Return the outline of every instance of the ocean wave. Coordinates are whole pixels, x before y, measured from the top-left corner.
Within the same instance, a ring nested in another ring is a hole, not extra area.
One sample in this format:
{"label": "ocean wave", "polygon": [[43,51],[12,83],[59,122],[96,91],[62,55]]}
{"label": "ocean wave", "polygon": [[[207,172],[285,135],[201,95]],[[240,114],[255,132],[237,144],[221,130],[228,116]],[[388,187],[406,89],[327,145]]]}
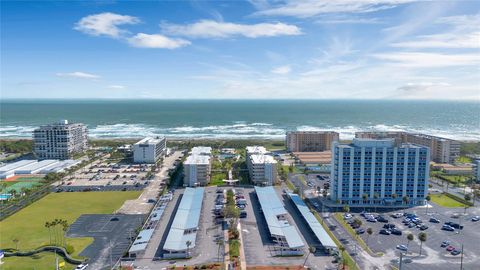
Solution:
{"label": "ocean wave", "polygon": [[[403,131],[428,134],[459,140],[480,140],[480,129],[473,129],[460,126],[451,125],[449,129],[439,128],[428,128],[412,127],[401,125],[395,125],[375,124],[363,126],[349,125],[332,127],[332,126],[321,127],[323,126],[301,125],[294,127],[283,127],[268,123],[250,123],[243,121],[236,121],[229,124],[222,125],[196,126],[159,127],[154,125],[121,123],[115,124],[105,124],[93,126],[89,126],[89,136],[92,138],[136,138],[150,136],[163,135],[172,138],[225,139],[246,139],[250,138],[267,139],[284,139],[286,130],[314,131],[318,131],[322,130],[339,132],[341,139],[345,140],[354,138],[355,132],[362,131]],[[31,138],[35,126],[17,126],[10,125],[6,126],[0,126],[0,138]]]}

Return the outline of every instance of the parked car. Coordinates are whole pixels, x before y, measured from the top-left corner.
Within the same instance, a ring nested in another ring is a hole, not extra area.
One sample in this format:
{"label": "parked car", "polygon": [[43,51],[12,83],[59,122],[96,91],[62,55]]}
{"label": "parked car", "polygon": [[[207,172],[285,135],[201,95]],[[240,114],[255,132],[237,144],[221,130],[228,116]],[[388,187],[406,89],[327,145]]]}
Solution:
{"label": "parked car", "polygon": [[456,249],[454,248],[456,247],[454,247],[450,245],[445,249],[450,252]]}
{"label": "parked car", "polygon": [[445,224],[450,226],[456,229],[463,229],[463,225],[457,224],[459,223],[449,222],[445,222]]}
{"label": "parked car", "polygon": [[390,235],[391,233],[389,230],[383,229],[379,231],[379,234]]}
{"label": "parked car", "polygon": [[451,251],[451,255],[454,255],[455,256],[460,254],[461,252],[458,250],[455,249]]}
{"label": "parked car", "polygon": [[365,230],[362,228],[360,228],[356,230],[356,234],[361,234],[365,233]]}
{"label": "parked car", "polygon": [[387,218],[386,220],[386,218],[382,216],[378,216],[376,219],[378,222],[387,223],[389,222]]}
{"label": "parked car", "polygon": [[429,227],[425,225],[421,225],[419,229],[422,230],[427,230]]}
{"label": "parked car", "polygon": [[78,265],[75,269],[76,270],[83,270],[87,269],[88,265],[89,264],[82,264]]}
{"label": "parked car", "polygon": [[444,248],[450,245],[450,241],[444,241],[441,243],[441,247]]}
{"label": "parked car", "polygon": [[476,222],[480,221],[480,216],[475,216],[474,217],[473,216],[471,220],[472,222]]}
{"label": "parked car", "polygon": [[403,214],[401,213],[395,213],[390,216],[394,218],[399,218],[403,216]]}
{"label": "parked car", "polygon": [[408,250],[407,246],[406,246],[402,244],[403,245],[397,245],[396,248],[402,251],[408,251]]}
{"label": "parked car", "polygon": [[394,229],[396,228],[390,230],[391,234],[398,235],[402,235],[402,231],[398,229]]}
{"label": "parked car", "polygon": [[440,223],[440,220],[436,218],[432,218],[434,217],[430,218],[429,222],[434,223]]}
{"label": "parked car", "polygon": [[387,223],[388,224],[384,224],[383,227],[385,229],[392,229],[396,227],[395,224],[391,224]]}
{"label": "parked car", "polygon": [[454,231],[455,229],[454,228],[450,226],[445,224],[445,225],[442,226],[442,230],[450,231]]}
{"label": "parked car", "polygon": [[241,211],[240,214],[240,218],[246,218],[247,216],[247,212],[245,211]]}

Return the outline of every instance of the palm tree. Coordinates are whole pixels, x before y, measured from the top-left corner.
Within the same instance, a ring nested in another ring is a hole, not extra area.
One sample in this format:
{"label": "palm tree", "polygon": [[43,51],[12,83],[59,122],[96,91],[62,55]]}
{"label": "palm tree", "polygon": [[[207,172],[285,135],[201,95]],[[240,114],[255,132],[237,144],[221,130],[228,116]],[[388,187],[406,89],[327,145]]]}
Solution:
{"label": "palm tree", "polygon": [[426,210],[426,215],[428,211],[428,203],[431,199],[430,195],[427,195],[425,199],[426,199],[427,202],[425,206]]}
{"label": "palm tree", "polygon": [[379,199],[380,195],[378,193],[374,193],[374,198],[375,212],[377,212],[377,208],[376,204],[378,199]]}
{"label": "palm tree", "polygon": [[51,226],[50,222],[46,221],[44,226],[46,227],[44,228],[47,228],[49,232],[49,244],[51,244]]}
{"label": "palm tree", "polygon": [[343,212],[349,212],[350,210],[349,206],[348,205],[344,205],[343,208]]}
{"label": "palm tree", "polygon": [[15,245],[15,249],[18,250],[18,245],[19,239],[17,238],[13,238],[12,241]]}
{"label": "palm tree", "polygon": [[223,245],[224,245],[224,241],[222,239],[218,239],[217,238],[216,243],[218,247],[217,256],[219,263],[220,261],[220,250]]}
{"label": "palm tree", "polygon": [[63,243],[65,248],[67,247],[66,242],[66,233],[68,229],[69,225],[68,226],[68,221],[66,220],[62,220],[62,224],[61,222],[63,233]]}
{"label": "palm tree", "polygon": [[368,246],[368,243],[369,237],[373,234],[373,230],[370,226],[369,229],[368,227],[366,231],[368,235],[367,238],[367,242],[366,240],[367,244]]}
{"label": "palm tree", "polygon": [[396,204],[396,200],[398,196],[396,193],[393,193],[391,196],[391,198],[395,200],[395,204]]}
{"label": "palm tree", "polygon": [[316,252],[316,248],[314,246],[310,246],[312,247],[309,247],[309,253],[307,255],[303,264],[303,267],[305,267],[306,262],[308,258],[311,253],[315,253]]}
{"label": "palm tree", "polygon": [[427,234],[424,232],[420,232],[418,236],[419,241],[420,239],[421,246],[420,244],[420,249],[419,256],[421,256],[422,246],[424,241],[425,242],[427,239]]}
{"label": "palm tree", "polygon": [[[471,198],[472,200],[472,195],[468,194],[465,194],[465,201],[470,202]],[[462,213],[466,214],[467,213],[467,209],[468,205],[466,203],[465,205],[465,211]]]}
{"label": "palm tree", "polygon": [[[362,195],[363,202],[365,205],[368,199],[368,195],[369,194],[365,193]],[[366,208],[364,205],[364,212]]]}
{"label": "palm tree", "polygon": [[345,268],[345,263],[346,265],[344,258],[344,254],[345,248],[342,244],[341,246],[340,244],[339,249],[341,251],[342,265],[342,270],[346,269]]}
{"label": "palm tree", "polygon": [[411,233],[410,232],[407,236],[407,241],[408,239],[407,246],[407,253],[408,251],[409,243],[414,240],[414,235]]}
{"label": "palm tree", "polygon": [[186,241],[187,250],[186,254],[187,252],[187,258],[189,255],[189,247],[191,246],[192,242],[188,240],[189,241]]}
{"label": "palm tree", "polygon": [[[407,205],[409,201],[409,197],[406,195],[402,197],[402,202],[403,200],[404,205]],[[404,211],[405,213],[405,209],[404,207]]]}

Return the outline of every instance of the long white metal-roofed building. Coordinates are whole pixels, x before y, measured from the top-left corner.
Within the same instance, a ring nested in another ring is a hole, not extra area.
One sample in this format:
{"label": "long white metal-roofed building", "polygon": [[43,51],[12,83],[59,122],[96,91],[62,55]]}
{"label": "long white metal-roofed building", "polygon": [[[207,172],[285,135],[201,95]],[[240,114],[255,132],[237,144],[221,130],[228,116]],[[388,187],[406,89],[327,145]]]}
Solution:
{"label": "long white metal-roofed building", "polygon": [[337,246],[333,240],[328,234],[312,213],[308,207],[302,199],[298,195],[293,193],[288,193],[289,196],[296,208],[300,213],[310,229],[313,233],[322,246],[327,250],[333,250],[337,249]]}
{"label": "long white metal-roofed building", "polygon": [[21,160],[19,161],[7,164],[1,167],[0,168],[0,179],[8,178],[15,175],[15,171],[29,165],[38,162],[35,160]]}
{"label": "long white metal-roofed building", "polygon": [[295,227],[289,223],[287,216],[287,212],[280,200],[273,187],[270,186],[266,187],[254,187],[265,219],[272,239],[277,244],[276,249],[279,255],[302,255],[305,244]]}
{"label": "long white metal-roofed building", "polygon": [[184,192],[180,203],[177,210],[169,232],[164,245],[163,248],[167,252],[162,255],[166,258],[185,258],[189,256],[189,251],[196,247],[196,237],[199,225],[199,221],[203,202],[204,192],[204,188],[189,188],[187,187]]}
{"label": "long white metal-roofed building", "polygon": [[59,162],[58,160],[53,160],[48,159],[33,163],[19,169],[15,170],[15,174],[17,175],[34,174],[39,173],[41,170],[46,169],[53,166]]}

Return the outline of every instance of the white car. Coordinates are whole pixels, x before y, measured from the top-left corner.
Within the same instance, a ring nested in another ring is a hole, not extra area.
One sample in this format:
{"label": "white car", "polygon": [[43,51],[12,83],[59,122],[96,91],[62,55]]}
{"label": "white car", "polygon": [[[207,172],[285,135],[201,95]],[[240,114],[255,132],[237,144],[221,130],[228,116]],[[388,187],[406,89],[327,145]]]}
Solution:
{"label": "white car", "polygon": [[83,270],[87,269],[88,265],[89,264],[82,264],[78,265],[75,269],[76,270]]}
{"label": "white car", "polygon": [[480,221],[480,216],[476,216],[472,217],[471,221],[475,222]]}
{"label": "white car", "polygon": [[408,250],[407,246],[402,244],[403,245],[397,245],[396,248],[402,251],[408,251]]}

